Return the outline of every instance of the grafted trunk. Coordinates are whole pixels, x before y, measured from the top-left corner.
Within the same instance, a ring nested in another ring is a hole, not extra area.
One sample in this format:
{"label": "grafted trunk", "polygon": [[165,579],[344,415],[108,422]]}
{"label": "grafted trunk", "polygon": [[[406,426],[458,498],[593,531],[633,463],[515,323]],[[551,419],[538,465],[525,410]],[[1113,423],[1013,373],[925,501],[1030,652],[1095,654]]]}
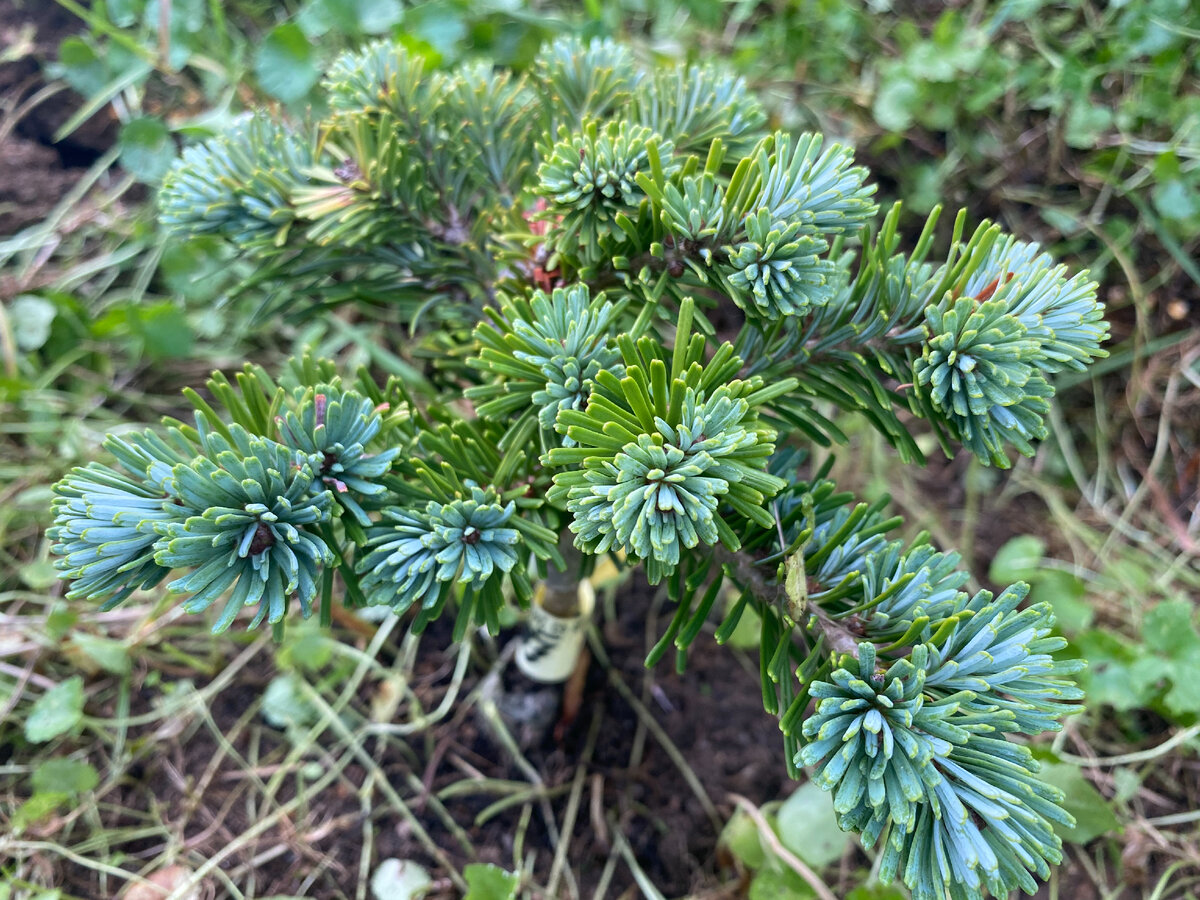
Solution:
{"label": "grafted trunk", "polygon": [[594,596],[590,583],[580,580],[581,553],[574,547],[570,533],[564,533],[559,543],[559,550],[567,565],[562,571],[551,565],[547,576],[536,591],[534,604],[516,658],[518,668],[532,680],[547,683],[558,683],[566,680],[574,670],[582,647],[594,603]]}

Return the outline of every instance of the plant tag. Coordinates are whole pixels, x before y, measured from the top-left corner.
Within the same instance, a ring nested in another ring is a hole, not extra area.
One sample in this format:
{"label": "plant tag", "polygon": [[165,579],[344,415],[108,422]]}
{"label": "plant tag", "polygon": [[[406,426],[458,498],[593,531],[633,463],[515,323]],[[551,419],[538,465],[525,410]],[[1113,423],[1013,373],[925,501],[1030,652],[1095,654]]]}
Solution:
{"label": "plant tag", "polygon": [[554,616],[542,607],[540,592],[532,607],[526,626],[526,630],[516,654],[516,663],[521,672],[532,680],[543,683],[560,683],[566,681],[574,670],[581,650],[595,601],[595,593],[591,583],[585,580],[579,583],[580,615],[568,618]]}

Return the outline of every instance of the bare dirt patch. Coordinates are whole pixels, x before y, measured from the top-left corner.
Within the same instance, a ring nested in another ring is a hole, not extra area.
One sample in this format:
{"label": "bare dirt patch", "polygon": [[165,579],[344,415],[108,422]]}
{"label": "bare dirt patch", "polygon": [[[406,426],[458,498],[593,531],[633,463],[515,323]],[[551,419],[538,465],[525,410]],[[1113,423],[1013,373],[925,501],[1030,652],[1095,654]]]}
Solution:
{"label": "bare dirt patch", "polygon": [[51,0],[0,0],[0,47],[25,49],[20,57],[0,65],[0,234],[10,234],[42,219],[90,166],[116,140],[117,122],[108,105],[63,140],[55,142],[54,136],[84,100],[69,88],[48,92],[43,65],[57,58],[60,41],[82,30],[80,20]]}

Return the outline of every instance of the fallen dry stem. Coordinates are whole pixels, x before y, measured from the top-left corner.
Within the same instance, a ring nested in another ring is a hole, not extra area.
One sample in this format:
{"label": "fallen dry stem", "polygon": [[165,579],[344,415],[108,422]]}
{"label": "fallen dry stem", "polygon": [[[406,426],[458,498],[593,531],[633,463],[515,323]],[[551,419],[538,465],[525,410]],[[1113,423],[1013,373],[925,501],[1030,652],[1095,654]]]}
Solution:
{"label": "fallen dry stem", "polygon": [[730,792],[729,799],[746,812],[755,824],[761,840],[765,841],[779,858],[805,880],[821,900],[838,900],[832,892],[810,867],[784,847],[769,824],[756,805],[743,796]]}

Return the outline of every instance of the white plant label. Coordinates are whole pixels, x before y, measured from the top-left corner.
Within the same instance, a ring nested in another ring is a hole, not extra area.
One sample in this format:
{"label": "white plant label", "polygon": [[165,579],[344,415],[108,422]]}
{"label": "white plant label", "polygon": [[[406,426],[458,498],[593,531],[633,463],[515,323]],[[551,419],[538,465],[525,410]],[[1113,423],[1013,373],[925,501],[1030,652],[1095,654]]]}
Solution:
{"label": "white plant label", "polygon": [[595,600],[594,589],[588,581],[582,581],[579,586],[580,615],[562,619],[547,612],[538,600],[533,604],[526,626],[526,630],[516,654],[516,663],[521,672],[532,680],[544,683],[559,683],[568,679],[575,668],[585,637]]}

